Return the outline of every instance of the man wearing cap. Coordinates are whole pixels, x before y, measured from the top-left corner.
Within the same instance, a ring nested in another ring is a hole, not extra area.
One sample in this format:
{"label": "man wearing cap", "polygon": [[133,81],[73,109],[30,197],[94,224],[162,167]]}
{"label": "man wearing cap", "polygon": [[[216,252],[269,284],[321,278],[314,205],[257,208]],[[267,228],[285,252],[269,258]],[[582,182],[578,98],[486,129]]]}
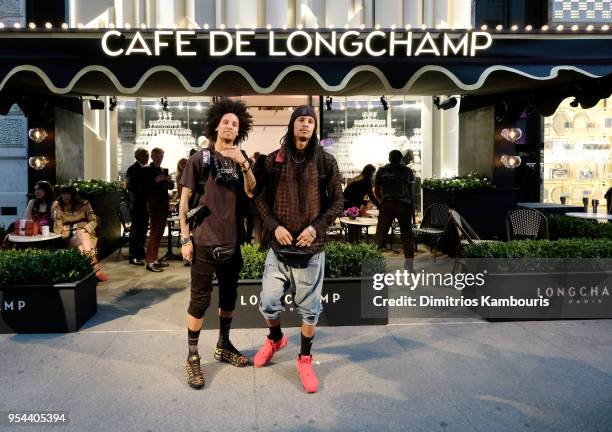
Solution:
{"label": "man wearing cap", "polygon": [[312,107],[304,105],[293,111],[288,126],[288,130],[281,140],[281,148],[267,156],[258,183],[260,188],[256,198],[256,205],[270,239],[270,247],[266,260],[259,308],[269,327],[269,333],[262,347],[254,357],[254,367],[261,367],[267,364],[275,353],[286,346],[287,338],[282,333],[279,314],[285,310],[283,299],[291,290],[294,304],[302,318],[301,335],[301,349],[297,361],[297,368],[303,386],[308,393],[317,392],[318,380],[312,367],[311,347],[317,322],[322,309],[321,296],[325,262],[324,248],[327,227],[332,224],[342,209],[343,203],[340,175],[336,161],[333,156],[322,149],[317,138],[317,125],[316,114]]}

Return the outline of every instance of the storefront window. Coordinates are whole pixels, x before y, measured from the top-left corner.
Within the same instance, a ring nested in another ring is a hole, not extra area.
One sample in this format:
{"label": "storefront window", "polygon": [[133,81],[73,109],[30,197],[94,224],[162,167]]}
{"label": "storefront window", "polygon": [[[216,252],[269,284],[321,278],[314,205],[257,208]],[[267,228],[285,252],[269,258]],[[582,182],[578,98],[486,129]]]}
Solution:
{"label": "storefront window", "polygon": [[592,200],[598,200],[598,212],[605,212],[606,208],[605,193],[612,185],[612,98],[602,101],[590,110],[572,106],[573,99],[569,98],[563,101],[554,115],[545,119],[544,176],[544,201],[558,203],[564,200],[569,204],[582,206],[584,198],[588,200],[590,212],[592,209]]}
{"label": "storefront window", "polygon": [[177,99],[168,101],[168,109],[164,112],[160,99],[118,99],[118,156],[119,176],[123,178],[127,169],[134,161],[133,156],[134,151],[137,147],[144,146],[150,148],[159,147],[165,150],[164,166],[168,167],[171,172],[175,171],[178,161],[182,158],[188,156],[190,149],[197,148],[197,138],[203,135],[203,116],[210,102],[210,98],[199,98],[195,100]]}
{"label": "storefront window", "polygon": [[332,97],[331,109],[324,112],[321,134],[323,147],[336,157],[340,170],[345,182],[359,174],[366,164],[372,164],[379,168],[388,162],[388,155],[391,150],[398,149],[405,155],[412,152],[413,158],[408,162],[418,178],[421,174],[421,108],[420,99],[401,96],[387,97],[388,110],[384,109],[379,97],[370,96]]}

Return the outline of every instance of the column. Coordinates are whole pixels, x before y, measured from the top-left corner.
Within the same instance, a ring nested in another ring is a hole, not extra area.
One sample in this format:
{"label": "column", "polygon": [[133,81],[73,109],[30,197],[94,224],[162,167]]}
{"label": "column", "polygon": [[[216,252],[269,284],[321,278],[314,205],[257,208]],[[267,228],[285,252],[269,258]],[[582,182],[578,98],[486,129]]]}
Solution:
{"label": "column", "polygon": [[237,24],[244,28],[249,28],[257,24],[258,10],[258,2],[253,0],[227,0],[226,7],[226,21],[225,23],[228,28],[234,28]]}
{"label": "column", "polygon": [[472,24],[472,0],[453,0],[452,5],[452,19],[451,24],[456,28],[466,28]]}
{"label": "column", "polygon": [[403,26],[403,0],[376,0],[375,5],[375,24],[379,24],[383,28],[389,28],[393,25],[399,27]]}
{"label": "column", "polygon": [[[269,24],[274,28],[281,28],[285,25],[289,26],[291,22],[291,13],[292,5],[290,0],[266,0],[265,9],[265,25]],[[298,0],[297,5],[298,10],[294,11],[298,14],[297,22],[306,25],[306,22],[312,21],[312,19],[307,12],[305,14],[304,9],[307,9],[307,2],[302,0]]]}
{"label": "column", "polygon": [[422,0],[404,0],[403,11],[404,25],[410,25],[413,27],[419,27],[423,22],[423,5]]}
{"label": "column", "polygon": [[339,28],[343,27],[345,24],[349,22],[349,12],[352,8],[352,0],[326,0],[325,9],[325,26],[333,25]]}

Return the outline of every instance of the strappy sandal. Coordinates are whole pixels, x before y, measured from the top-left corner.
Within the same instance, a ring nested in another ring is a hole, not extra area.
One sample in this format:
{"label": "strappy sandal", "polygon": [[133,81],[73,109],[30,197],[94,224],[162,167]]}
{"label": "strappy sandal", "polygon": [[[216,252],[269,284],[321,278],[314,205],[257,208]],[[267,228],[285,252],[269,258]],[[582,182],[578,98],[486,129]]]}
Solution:
{"label": "strappy sandal", "polygon": [[214,357],[217,361],[229,363],[237,367],[244,367],[249,365],[249,361],[247,357],[234,347],[231,342],[227,342],[227,343],[221,346],[219,345],[215,348]]}
{"label": "strappy sandal", "polygon": [[186,365],[186,369],[187,381],[190,387],[194,389],[198,390],[204,387],[205,383],[205,379],[200,367],[200,356],[196,354],[189,356]]}

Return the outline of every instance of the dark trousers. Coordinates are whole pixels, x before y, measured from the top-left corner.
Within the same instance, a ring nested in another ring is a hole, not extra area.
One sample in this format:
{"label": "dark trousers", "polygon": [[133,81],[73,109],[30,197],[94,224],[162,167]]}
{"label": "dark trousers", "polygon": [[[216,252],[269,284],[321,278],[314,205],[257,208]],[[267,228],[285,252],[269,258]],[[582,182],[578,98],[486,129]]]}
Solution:
{"label": "dark trousers", "polygon": [[148,227],[148,221],[149,217],[146,205],[146,202],[141,204],[135,204],[134,209],[130,212],[131,216],[131,225],[129,239],[129,259],[145,259],[145,244]]}
{"label": "dark trousers", "polygon": [[375,240],[376,245],[382,249],[385,245],[385,238],[392,225],[394,219],[398,219],[405,258],[414,258],[414,241],[412,229],[412,220],[413,210],[412,205],[398,200],[384,200],[379,209],[379,214]]}
{"label": "dark trousers", "polygon": [[202,318],[210,304],[213,285],[213,273],[217,276],[219,291],[219,308],[224,311],[229,312],[234,310],[237,297],[237,290],[239,275],[243,265],[240,249],[238,248],[234,256],[225,263],[218,263],[212,258],[209,248],[195,245],[193,252],[193,263],[191,267],[191,295],[188,309],[188,313],[192,316],[198,319]]}
{"label": "dark trousers", "polygon": [[168,212],[168,202],[164,201],[157,201],[149,200],[150,226],[150,235],[146,250],[146,263],[152,263],[158,260],[158,257],[160,245],[167,222]]}

